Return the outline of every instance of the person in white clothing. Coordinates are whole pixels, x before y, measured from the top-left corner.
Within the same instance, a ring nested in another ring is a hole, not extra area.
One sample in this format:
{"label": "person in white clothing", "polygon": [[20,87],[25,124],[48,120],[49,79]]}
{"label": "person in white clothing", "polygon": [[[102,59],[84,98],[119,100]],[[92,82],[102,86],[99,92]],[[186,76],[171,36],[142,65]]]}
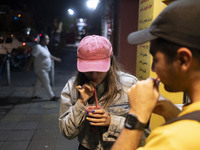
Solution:
{"label": "person in white clothing", "polygon": [[30,67],[33,61],[34,65],[34,71],[37,77],[37,79],[34,88],[33,87],[32,99],[37,99],[41,98],[37,96],[37,92],[39,88],[43,85],[43,86],[46,90],[51,101],[57,101],[58,99],[58,97],[56,97],[51,87],[50,82],[49,76],[49,72],[51,68],[51,59],[53,59],[56,61],[61,62],[61,59],[54,56],[50,53],[47,46],[49,43],[49,36],[45,34],[43,34],[40,38],[40,43],[39,43],[33,47],[32,51],[32,55],[31,57],[27,68],[26,71],[30,71],[29,70]]}

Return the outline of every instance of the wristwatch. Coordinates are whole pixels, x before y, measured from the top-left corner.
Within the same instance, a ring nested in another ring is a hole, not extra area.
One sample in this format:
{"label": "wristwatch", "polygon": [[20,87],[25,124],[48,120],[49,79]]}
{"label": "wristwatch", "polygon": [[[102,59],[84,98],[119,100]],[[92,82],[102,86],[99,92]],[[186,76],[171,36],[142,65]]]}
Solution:
{"label": "wristwatch", "polygon": [[132,130],[136,129],[139,130],[144,130],[146,128],[147,124],[144,124],[139,121],[136,115],[132,114],[128,114],[126,118],[124,126],[126,126],[124,127]]}

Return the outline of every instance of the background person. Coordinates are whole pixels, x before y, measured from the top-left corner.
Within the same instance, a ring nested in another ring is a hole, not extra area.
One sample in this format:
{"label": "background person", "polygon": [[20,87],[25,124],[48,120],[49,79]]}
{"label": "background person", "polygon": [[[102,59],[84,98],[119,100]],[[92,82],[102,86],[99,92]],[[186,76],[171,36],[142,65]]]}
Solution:
{"label": "background person", "polygon": [[36,45],[32,48],[32,52],[30,60],[26,70],[28,72],[33,61],[34,63],[34,71],[37,77],[37,78],[33,91],[32,95],[32,99],[37,99],[41,97],[38,97],[37,93],[40,87],[43,85],[43,86],[47,92],[48,95],[51,101],[57,101],[58,99],[58,97],[56,97],[51,87],[50,82],[49,76],[49,72],[51,68],[51,59],[53,59],[56,61],[61,62],[61,59],[54,56],[50,54],[50,53],[47,46],[49,43],[49,36],[46,34],[42,34],[40,38],[40,43]]}
{"label": "background person", "polygon": [[[80,142],[79,149],[80,150],[110,149],[112,145],[117,138],[123,127],[125,117],[129,109],[128,98],[126,92],[128,88],[129,88],[138,81],[136,77],[121,71],[113,55],[112,47],[110,42],[105,37],[96,35],[90,35],[92,36],[87,36],[81,40],[77,52],[77,65],[78,71],[77,75],[73,77],[68,81],[63,90],[61,94],[60,112],[59,123],[60,130],[67,139],[72,139],[78,136],[78,141]],[[86,114],[85,106],[89,104],[95,103],[94,95],[95,88],[96,88],[98,100],[98,104],[102,109],[96,110],[92,113]],[[140,141],[142,145],[147,135],[144,134]],[[94,128],[95,126],[95,130],[90,130]]]}
{"label": "background person", "polygon": [[[174,118],[173,123],[172,120],[164,125],[153,130],[147,139],[145,146],[137,149],[140,150],[199,150],[200,148],[200,101],[200,22],[199,18],[200,10],[200,0],[176,0],[167,6],[155,20],[149,28],[136,32],[132,33],[127,37],[130,44],[140,44],[151,40],[150,53],[152,54],[153,58],[152,70],[156,72],[167,91],[172,92],[184,91],[189,97],[191,102],[184,106],[181,113],[175,113],[170,118]],[[143,134],[143,127],[148,121],[151,114],[157,107],[159,92],[154,84],[154,80],[150,79],[141,81],[131,87],[128,91],[130,106],[129,114],[137,121],[137,126],[130,123],[128,119],[125,124],[131,124],[132,129],[124,128],[112,149],[113,150],[121,149],[126,150],[134,150],[138,148],[140,136]],[[156,112],[159,114],[164,115],[164,117],[169,119],[170,114],[171,111],[176,112],[176,107],[171,107],[167,109],[160,109],[160,111],[165,110],[165,112]],[[174,119],[175,114],[179,115]]]}

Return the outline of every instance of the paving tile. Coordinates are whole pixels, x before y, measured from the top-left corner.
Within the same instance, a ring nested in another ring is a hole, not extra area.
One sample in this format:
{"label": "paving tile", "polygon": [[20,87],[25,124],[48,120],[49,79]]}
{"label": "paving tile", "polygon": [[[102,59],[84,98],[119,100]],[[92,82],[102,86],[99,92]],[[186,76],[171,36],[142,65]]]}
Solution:
{"label": "paving tile", "polygon": [[7,114],[13,107],[13,105],[6,105],[4,106],[0,106],[0,115],[3,116]]}
{"label": "paving tile", "polygon": [[21,104],[17,104],[16,103],[15,108],[30,108],[32,105],[32,103],[19,103]]}
{"label": "paving tile", "polygon": [[43,130],[36,130],[32,139],[33,140],[49,140],[47,139],[52,140],[56,140],[57,139],[58,129],[47,129]]}
{"label": "paving tile", "polygon": [[[41,139],[39,140],[32,140],[28,148],[26,149],[29,150],[54,150],[55,148],[56,140],[46,139]],[[67,147],[66,149],[68,150]]]}
{"label": "paving tile", "polygon": [[3,143],[2,143],[0,147],[1,150],[27,150],[27,148],[29,144],[30,141],[7,141]]}
{"label": "paving tile", "polygon": [[58,124],[58,120],[57,122],[55,121],[41,121],[38,125],[37,129],[40,129],[38,130],[43,129],[58,129],[59,125]]}
{"label": "paving tile", "polygon": [[4,109],[0,108],[0,115],[4,116],[5,115],[7,114],[8,110],[9,109]]}
{"label": "paving tile", "polygon": [[67,150],[65,149],[70,150],[77,150],[79,145],[78,138],[78,137],[75,138],[70,140],[64,137],[60,131],[57,135],[57,140],[55,148],[55,150]]}
{"label": "paving tile", "polygon": [[44,110],[42,110],[38,108],[30,108],[28,112],[28,114],[41,114],[41,115],[45,113],[49,113]]}
{"label": "paving tile", "polygon": [[9,114],[26,114],[28,112],[29,108],[24,107],[26,108],[22,107],[24,108],[16,107],[14,107],[13,109],[9,111]]}
{"label": "paving tile", "polygon": [[21,121],[24,122],[32,122],[30,121],[35,122],[40,122],[42,120],[43,116],[44,115],[32,114],[27,114],[23,116],[22,115]]}
{"label": "paving tile", "polygon": [[44,114],[42,118],[42,121],[53,121],[58,122],[59,117],[59,113],[53,113],[49,114]]}
{"label": "paving tile", "polygon": [[57,135],[57,139],[60,140],[66,139],[59,130],[59,133]]}
{"label": "paving tile", "polygon": [[19,122],[13,122],[15,121],[11,122],[2,122],[1,120],[0,125],[0,131],[9,130],[13,130],[15,127],[16,129],[16,127],[18,123]]}
{"label": "paving tile", "polygon": [[0,131],[0,141],[4,141],[7,140],[10,135],[12,135],[12,131]]}
{"label": "paving tile", "polygon": [[55,149],[53,150],[78,150],[79,142],[78,143],[77,139],[70,140],[66,139],[62,139],[64,140],[57,140],[55,147]]}
{"label": "paving tile", "polygon": [[16,96],[23,97],[26,95],[28,89],[22,88],[17,88],[13,91],[12,96]]}
{"label": "paving tile", "polygon": [[4,142],[1,142],[0,140],[0,149],[1,147]]}
{"label": "paving tile", "polygon": [[0,93],[0,97],[4,97],[12,94],[13,92],[13,90],[14,88],[7,86],[3,86],[5,87],[1,87]]}
{"label": "paving tile", "polygon": [[18,131],[12,131],[12,134],[9,135],[7,139],[7,141],[20,141],[27,140],[31,140],[32,137],[35,131],[36,130],[22,130]]}
{"label": "paving tile", "polygon": [[5,115],[3,119],[0,120],[3,122],[13,122],[13,121],[17,122],[21,120],[24,115],[25,114],[11,114],[7,113],[9,114]]}
{"label": "paving tile", "polygon": [[0,121],[4,116],[6,114],[0,114]]}
{"label": "paving tile", "polygon": [[38,102],[33,104],[31,108],[29,109],[28,113],[31,114],[44,114],[55,113],[59,113],[59,105],[57,103],[59,102],[54,102],[54,103],[47,101],[41,101],[43,102]]}
{"label": "paving tile", "polygon": [[18,122],[17,126],[16,124],[15,130],[25,130],[32,129],[36,129],[38,125],[38,122]]}
{"label": "paving tile", "polygon": [[49,110],[53,109],[58,110],[59,106],[59,102],[52,102],[54,101],[47,103],[42,106],[43,109]]}

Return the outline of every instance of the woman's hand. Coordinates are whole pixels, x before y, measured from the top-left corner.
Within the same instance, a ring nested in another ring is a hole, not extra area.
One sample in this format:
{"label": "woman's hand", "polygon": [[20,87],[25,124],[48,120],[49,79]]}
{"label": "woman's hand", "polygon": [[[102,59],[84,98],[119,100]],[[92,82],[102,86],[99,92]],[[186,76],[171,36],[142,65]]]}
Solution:
{"label": "woman's hand", "polygon": [[82,85],[84,86],[79,85],[76,87],[79,92],[80,92],[81,98],[81,102],[85,105],[86,102],[92,97],[94,93],[94,89],[95,85],[93,82],[91,82],[87,84]]}
{"label": "woman's hand", "polygon": [[[111,117],[108,113],[107,111],[106,111],[102,108],[98,109],[96,109],[91,112],[88,112],[87,115],[86,119],[89,121],[90,125],[97,126],[109,126],[111,121]],[[95,105],[94,107],[96,107]]]}

